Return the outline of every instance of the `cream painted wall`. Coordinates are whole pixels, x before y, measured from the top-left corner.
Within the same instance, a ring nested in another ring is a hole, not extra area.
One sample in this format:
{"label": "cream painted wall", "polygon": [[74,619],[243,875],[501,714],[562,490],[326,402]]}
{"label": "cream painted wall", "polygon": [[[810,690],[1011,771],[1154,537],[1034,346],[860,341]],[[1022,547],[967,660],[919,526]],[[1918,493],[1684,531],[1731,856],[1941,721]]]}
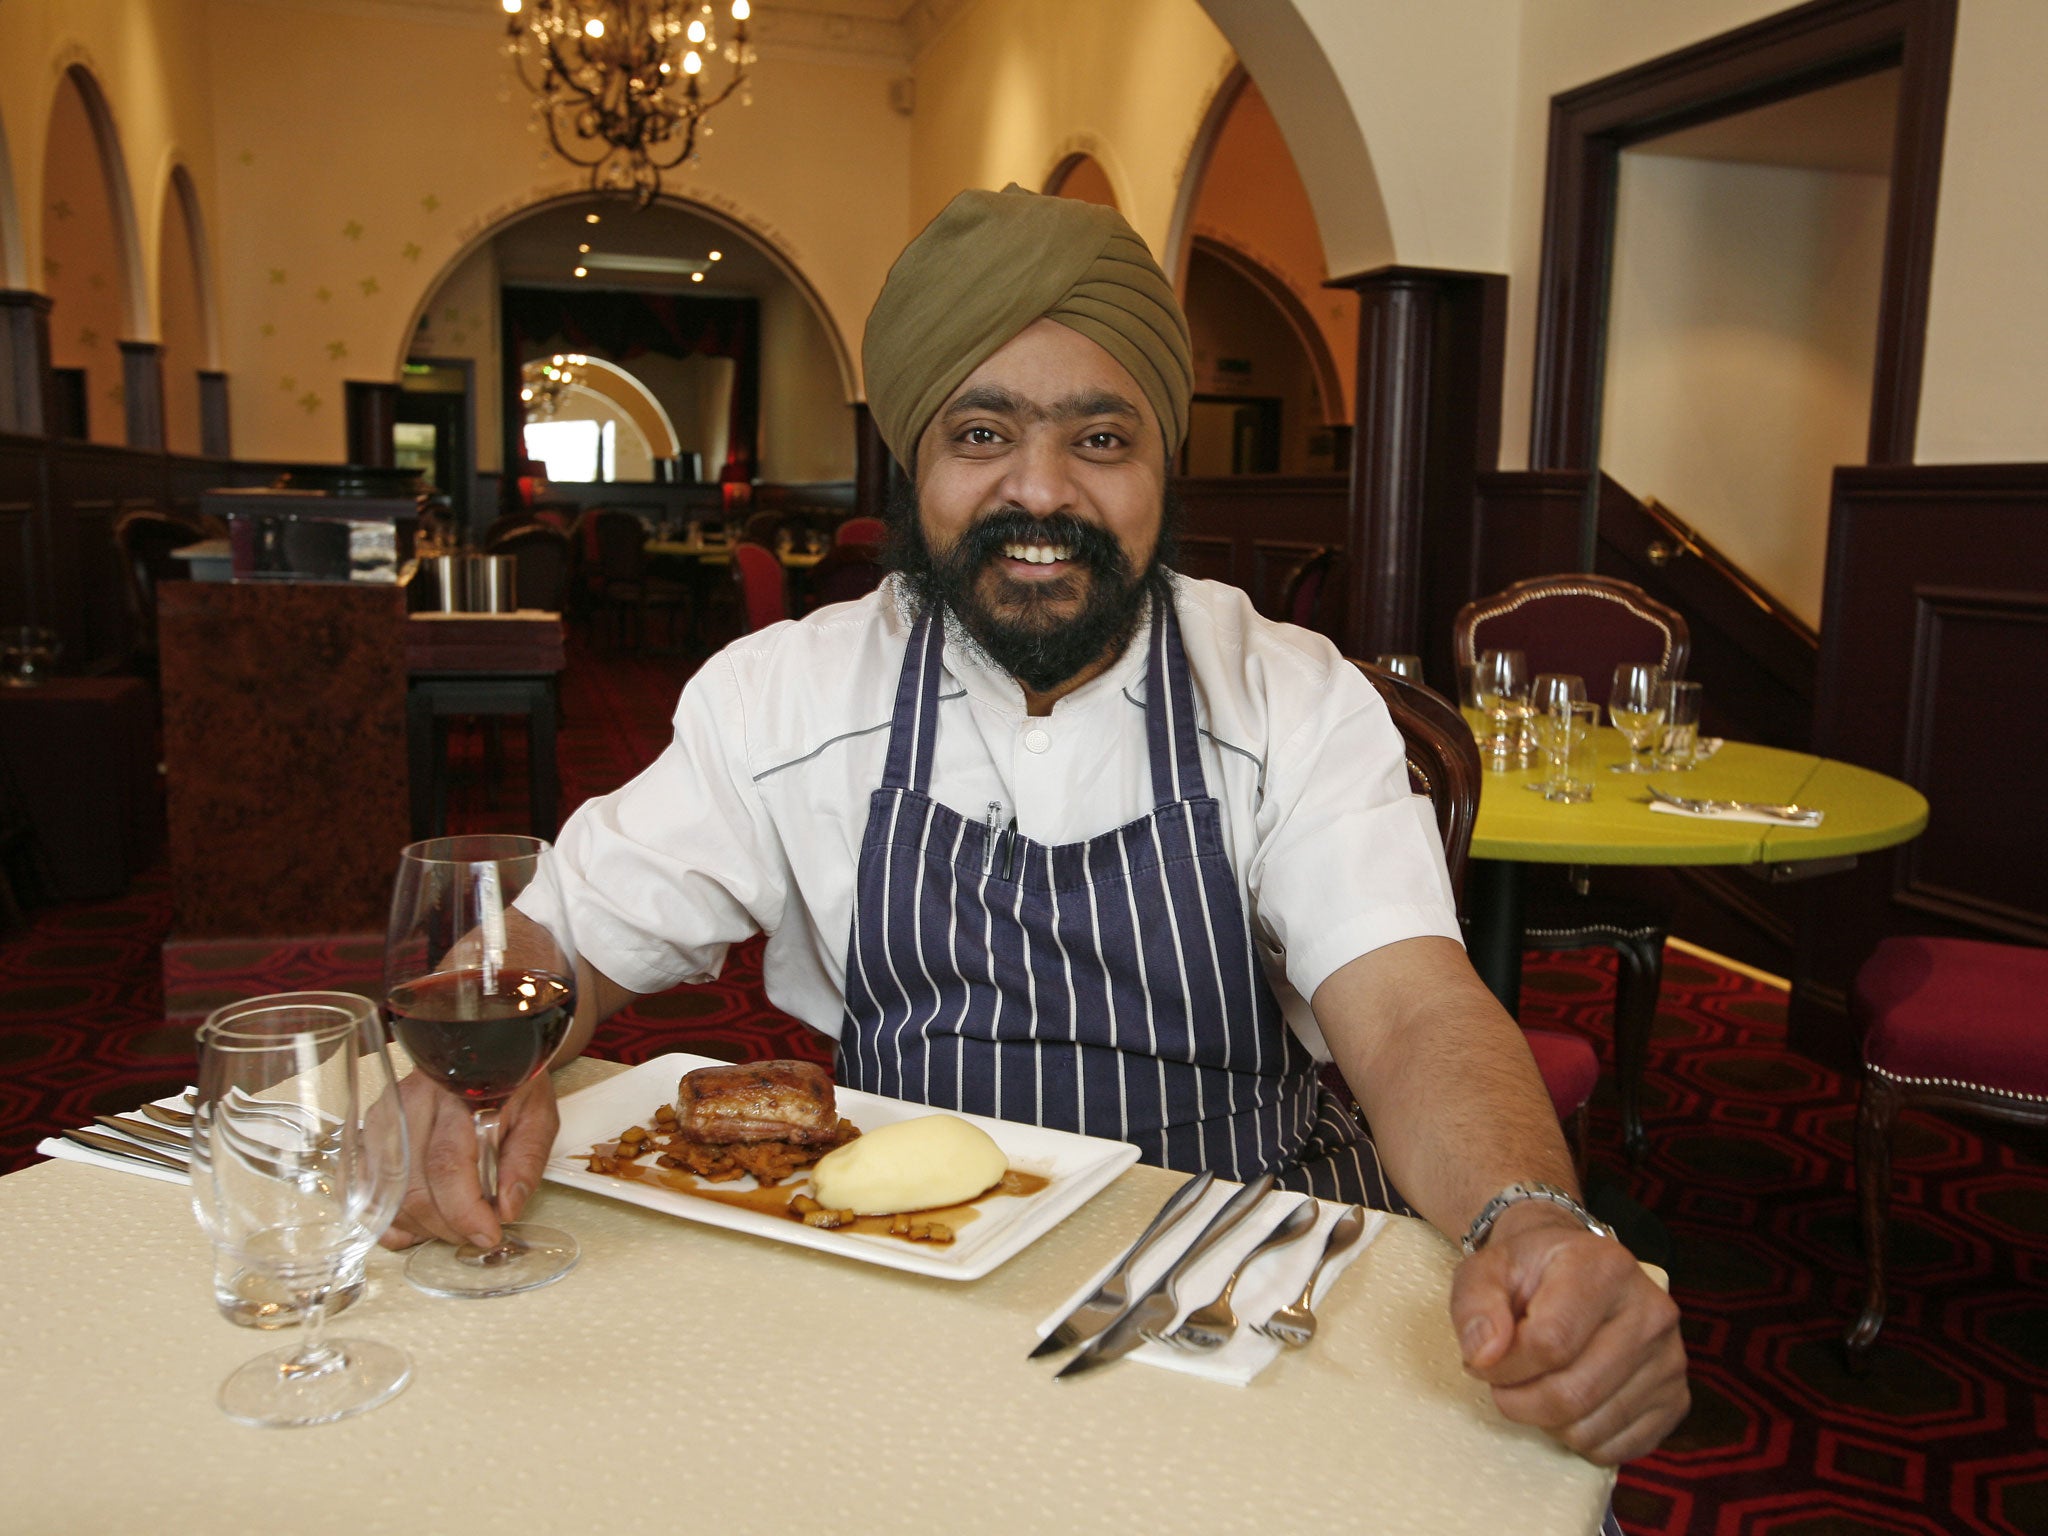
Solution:
{"label": "cream painted wall", "polygon": [[792,287],[779,284],[762,296],[760,369],[763,382],[758,446],[760,479],[792,483],[853,479],[855,470],[856,430],[851,406],[839,390],[837,374],[828,341],[809,307]]}
{"label": "cream painted wall", "polygon": [[1819,624],[1833,467],[1862,460],[1867,437],[1888,182],[1883,177],[1655,156],[1622,156],[1602,425],[1601,465],[1631,492],[1663,501],[1812,626]]}
{"label": "cream painted wall", "polygon": [[[236,444],[249,455],[333,459],[341,448],[343,380],[391,377],[407,347],[415,313],[444,270],[513,211],[584,185],[528,128],[530,108],[499,50],[501,30],[483,6],[470,13],[218,0],[211,7],[214,80],[233,83],[214,98],[222,166],[222,289],[240,299],[224,345],[237,383]],[[699,168],[670,176],[672,189],[734,217],[780,249],[808,274],[843,334],[855,337],[907,220],[902,171],[909,127],[887,104],[888,73],[880,68],[770,58],[757,73],[751,108],[731,103],[717,116]],[[375,61],[370,67],[337,72],[337,59]]]}
{"label": "cream painted wall", "polygon": [[173,186],[165,186],[157,294],[165,418],[165,446],[171,452],[197,455],[202,449],[198,370],[208,366],[206,325],[192,233],[181,200]]}
{"label": "cream painted wall", "polygon": [[409,349],[409,357],[474,360],[477,468],[483,474],[502,472],[503,412],[499,278],[495,247],[487,242],[462,261],[426,302]]}
{"label": "cream painted wall", "polygon": [[903,239],[922,227],[959,191],[971,187],[999,188],[1011,181],[1036,190],[1069,154],[1085,151],[1100,163],[1125,217],[1157,256],[1165,251],[1180,176],[1207,105],[1234,62],[1229,46],[1192,0],[969,0],[918,57],[915,73],[917,103],[910,146],[910,201]]}
{"label": "cream painted wall", "polygon": [[116,234],[116,217],[83,99],[73,81],[64,79],[53,101],[38,208],[43,235],[39,287],[52,298],[51,356],[54,367],[84,370],[87,438],[101,444],[125,443],[124,371],[118,341],[132,337],[124,299],[124,270]]}

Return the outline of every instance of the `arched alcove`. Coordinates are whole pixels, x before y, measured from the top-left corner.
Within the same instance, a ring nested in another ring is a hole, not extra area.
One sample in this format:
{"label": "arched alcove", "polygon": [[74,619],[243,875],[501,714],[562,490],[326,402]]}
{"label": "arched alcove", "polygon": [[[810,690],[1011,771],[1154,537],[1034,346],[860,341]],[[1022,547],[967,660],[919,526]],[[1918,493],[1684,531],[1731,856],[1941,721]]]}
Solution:
{"label": "arched alcove", "polygon": [[52,425],[58,430],[112,445],[127,441],[121,340],[147,335],[147,312],[130,184],[119,140],[102,91],[86,67],[72,64],[60,77],[51,105],[42,183],[43,270],[40,287],[52,298],[51,345],[53,366],[60,371]]}
{"label": "arched alcove", "polygon": [[[533,453],[532,426],[549,422],[588,422],[616,427],[618,442],[609,472],[596,478],[645,482],[655,480],[654,460],[676,457],[684,448],[663,402],[634,372],[602,358],[579,354],[556,354],[548,359],[535,359],[522,365],[520,399],[524,408],[526,445],[531,456],[546,459],[545,453]],[[550,464],[549,480],[570,479]]]}
{"label": "arched alcove", "polygon": [[30,286],[25,269],[25,255],[16,194],[12,159],[6,136],[4,121],[0,121],[0,288],[23,289]]}
{"label": "arched alcove", "polygon": [[195,187],[183,165],[174,165],[165,181],[159,238],[157,309],[165,408],[165,447],[171,452],[197,454],[202,451],[199,372],[213,366],[214,356],[209,264]]}
{"label": "arched alcove", "polygon": [[1107,170],[1095,155],[1087,152],[1076,152],[1064,156],[1047,180],[1044,189],[1045,193],[1120,209],[1120,204]]}
{"label": "arched alcove", "polygon": [[1184,470],[1194,477],[1252,473],[1326,473],[1336,471],[1336,444],[1329,428],[1327,368],[1319,369],[1302,332],[1276,297],[1286,286],[1225,246],[1199,239],[1190,252],[1185,301],[1194,353],[1195,391]]}

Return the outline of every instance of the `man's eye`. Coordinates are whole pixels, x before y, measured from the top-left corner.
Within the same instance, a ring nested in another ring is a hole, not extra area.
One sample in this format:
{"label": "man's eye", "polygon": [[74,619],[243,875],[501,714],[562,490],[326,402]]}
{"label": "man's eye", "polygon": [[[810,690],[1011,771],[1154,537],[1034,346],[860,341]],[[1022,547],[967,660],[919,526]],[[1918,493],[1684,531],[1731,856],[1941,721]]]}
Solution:
{"label": "man's eye", "polygon": [[963,440],[970,444],[980,446],[992,445],[1001,440],[994,429],[984,426],[975,426],[967,429],[963,435]]}
{"label": "man's eye", "polygon": [[1088,434],[1082,441],[1082,447],[1098,451],[1112,451],[1124,445],[1124,439],[1118,434],[1109,430]]}

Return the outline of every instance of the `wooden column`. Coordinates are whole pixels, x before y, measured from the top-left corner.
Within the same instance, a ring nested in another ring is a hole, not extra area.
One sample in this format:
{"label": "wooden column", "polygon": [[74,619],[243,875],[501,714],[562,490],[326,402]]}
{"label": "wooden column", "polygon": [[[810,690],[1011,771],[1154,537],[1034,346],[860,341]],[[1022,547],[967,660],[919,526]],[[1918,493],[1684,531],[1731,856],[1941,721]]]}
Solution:
{"label": "wooden column", "polygon": [[163,347],[159,342],[118,341],[122,361],[125,443],[132,448],[161,452],[165,444],[165,412],[163,370]]}
{"label": "wooden column", "polygon": [[1389,652],[1424,654],[1431,677],[1444,687],[1439,656],[1448,657],[1447,615],[1441,610],[1469,597],[1476,567],[1473,518],[1475,476],[1497,461],[1506,279],[1498,275],[1423,268],[1388,267],[1331,282],[1360,294],[1360,338],[1348,521],[1346,650],[1357,657]]}
{"label": "wooden column", "polygon": [[48,436],[48,404],[51,394],[50,314],[53,302],[47,295],[23,290],[0,290],[0,432],[29,436]]}
{"label": "wooden column", "polygon": [[393,436],[400,387],[396,382],[345,381],[346,451],[348,464],[375,468],[391,468],[395,463]]}
{"label": "wooden column", "polygon": [[231,440],[228,403],[228,375],[224,372],[201,369],[198,373],[200,421],[200,452],[202,456],[223,459],[231,458]]}

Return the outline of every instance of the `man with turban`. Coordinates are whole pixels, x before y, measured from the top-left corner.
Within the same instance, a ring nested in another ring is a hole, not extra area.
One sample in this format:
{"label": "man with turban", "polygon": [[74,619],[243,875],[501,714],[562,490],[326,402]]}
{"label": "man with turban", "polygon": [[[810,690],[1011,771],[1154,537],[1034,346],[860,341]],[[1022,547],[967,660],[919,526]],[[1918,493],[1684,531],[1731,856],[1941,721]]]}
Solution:
{"label": "man with turban", "polygon": [[[1168,471],[1187,431],[1193,372],[1187,325],[1166,278],[1115,210],[1013,190],[962,193],[904,250],[874,307],[863,346],[869,405],[915,494],[892,512],[896,575],[872,596],[744,637],[708,662],[683,690],[672,743],[639,779],[578,809],[558,841],[586,1004],[561,1059],[580,1051],[597,1019],[633,997],[716,975],[729,944],[765,931],[765,989],[778,1005],[835,1039],[842,1086],[1135,1142],[1149,1162],[1243,1180],[1271,1170],[1290,1188],[1419,1213],[1472,1243],[1452,1303],[1468,1368],[1491,1383],[1501,1408],[1605,1462],[1643,1454],[1678,1420],[1687,1401],[1675,1310],[1607,1230],[1580,1209],[1559,1125],[1520,1033],[1468,966],[1433,824],[1408,788],[1402,742],[1376,692],[1323,637],[1261,618],[1238,589],[1170,573]],[[445,1093],[421,1096],[427,1178],[409,1202],[399,1235],[492,1240],[533,1188],[556,1122],[544,1076],[509,1116],[498,1212],[478,1195],[467,1118]],[[1318,1064],[1335,1056],[1374,1132],[1319,1086]]]}

